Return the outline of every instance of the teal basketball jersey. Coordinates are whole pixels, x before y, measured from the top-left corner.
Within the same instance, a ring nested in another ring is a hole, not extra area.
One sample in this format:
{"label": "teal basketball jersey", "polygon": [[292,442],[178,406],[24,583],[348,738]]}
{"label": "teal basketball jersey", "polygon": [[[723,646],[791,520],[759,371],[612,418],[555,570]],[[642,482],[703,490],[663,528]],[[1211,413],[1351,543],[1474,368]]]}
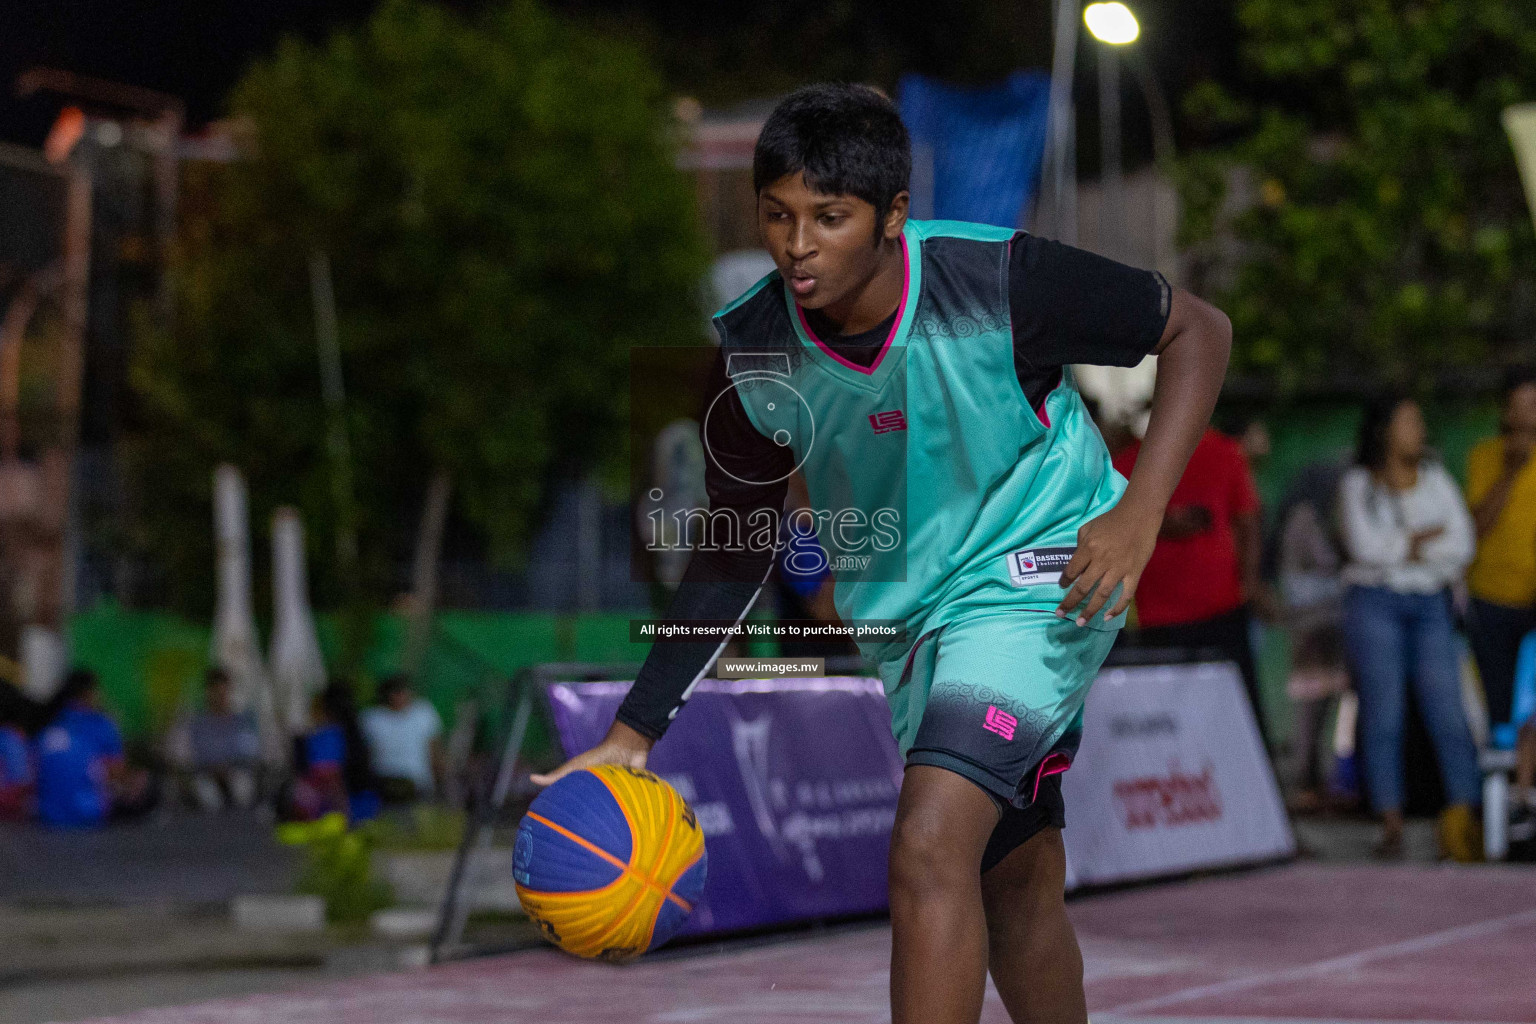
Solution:
{"label": "teal basketball jersey", "polygon": [[[758,432],[790,450],[806,482],[820,540],[833,564],[835,606],[844,623],[891,619],[906,625],[905,641],[860,640],[862,653],[881,664],[904,657],[918,637],[962,617],[1012,608],[1051,613],[1064,595],[1058,580],[1083,524],[1112,507],[1126,488],[1073,383],[1070,367],[1039,409],[1029,407],[1016,371],[1009,302],[1009,253],[1013,230],[959,222],[909,220],[901,237],[907,271],[901,305],[886,345],[867,369],[843,359],[817,338],[776,271],[715,316],[729,379]],[[1093,627],[1117,630],[1124,616],[1106,622],[1101,612]]]}

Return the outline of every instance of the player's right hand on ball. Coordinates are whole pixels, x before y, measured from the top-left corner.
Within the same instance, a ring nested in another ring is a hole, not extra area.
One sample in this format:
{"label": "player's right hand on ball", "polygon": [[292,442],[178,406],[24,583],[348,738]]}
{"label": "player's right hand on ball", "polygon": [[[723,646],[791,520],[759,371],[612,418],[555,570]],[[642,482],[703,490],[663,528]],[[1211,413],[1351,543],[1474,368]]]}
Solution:
{"label": "player's right hand on ball", "polygon": [[616,720],[605,737],[597,746],[570,759],[556,769],[546,774],[531,774],[531,780],[537,785],[548,786],[569,773],[598,765],[611,764],[638,769],[645,768],[649,752],[655,741]]}

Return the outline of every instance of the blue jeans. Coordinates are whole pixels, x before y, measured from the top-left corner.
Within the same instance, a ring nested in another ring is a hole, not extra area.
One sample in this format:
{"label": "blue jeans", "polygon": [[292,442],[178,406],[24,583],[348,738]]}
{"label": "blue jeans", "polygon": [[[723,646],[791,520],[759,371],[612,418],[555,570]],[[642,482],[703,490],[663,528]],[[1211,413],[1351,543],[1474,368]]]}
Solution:
{"label": "blue jeans", "polygon": [[1408,684],[1411,680],[1427,730],[1435,747],[1447,798],[1452,804],[1479,804],[1481,780],[1476,751],[1461,700],[1459,645],[1456,638],[1448,593],[1424,594],[1401,593],[1383,588],[1354,586],[1347,590],[1344,602],[1344,626],[1347,654],[1360,699],[1361,736],[1366,776],[1374,809],[1379,813],[1403,808],[1403,742]]}

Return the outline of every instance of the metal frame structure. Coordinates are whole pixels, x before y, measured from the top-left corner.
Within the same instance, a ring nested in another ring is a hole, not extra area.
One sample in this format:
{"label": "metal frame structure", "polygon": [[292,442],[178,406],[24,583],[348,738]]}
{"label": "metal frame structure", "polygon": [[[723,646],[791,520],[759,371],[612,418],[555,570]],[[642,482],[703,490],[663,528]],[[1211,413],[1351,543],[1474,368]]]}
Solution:
{"label": "metal frame structure", "polygon": [[639,663],[585,663],[569,662],[541,664],[524,669],[514,675],[508,686],[506,706],[512,715],[495,764],[494,782],[489,792],[480,791],[459,847],[439,912],[438,925],[429,947],[429,961],[435,964],[464,955],[462,938],[469,914],[469,906],[462,893],[472,855],[488,846],[497,819],[510,793],[516,764],[520,758],[533,712],[536,694],[542,694],[544,685],[561,680],[593,680],[632,677],[639,669]]}

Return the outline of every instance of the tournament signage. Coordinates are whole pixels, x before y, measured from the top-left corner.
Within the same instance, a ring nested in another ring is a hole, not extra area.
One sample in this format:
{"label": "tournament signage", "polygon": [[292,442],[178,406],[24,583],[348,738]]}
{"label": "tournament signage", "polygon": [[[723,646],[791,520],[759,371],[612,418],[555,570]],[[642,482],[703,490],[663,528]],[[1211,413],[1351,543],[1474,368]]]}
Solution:
{"label": "tournament signage", "polygon": [[1085,713],[1085,731],[1076,764],[1062,778],[1069,825],[1065,831],[1070,886],[1104,884],[1282,858],[1294,854],[1295,846],[1280,794],[1237,670],[1231,663],[1109,668],[1100,674],[1090,692]]}
{"label": "tournament signage", "polygon": [[[904,765],[890,731],[889,712],[879,680],[865,678],[703,679],[688,703],[687,714],[656,744],[648,763],[690,801],[705,834],[710,862],[705,894],[681,933],[702,934],[879,911],[887,907],[888,844]],[[1276,784],[1234,666],[1224,664],[1116,667],[1102,671],[1089,696],[1083,741],[1077,760],[1063,778],[1069,823],[1065,833],[1069,887],[1126,881],[1286,857],[1295,850]],[[629,682],[551,683],[546,689],[556,730],[567,756],[588,749],[605,736]]]}
{"label": "tournament signage", "polygon": [[[688,703],[686,715],[654,747],[647,766],[675,786],[694,809],[705,835],[709,861],[704,895],[681,934],[725,932],[796,921],[878,912],[887,906],[888,847],[903,765],[890,731],[889,711],[878,679],[835,677],[701,681]],[[551,683],[547,691],[556,729],[568,756],[599,743],[630,685],[626,682]]]}

